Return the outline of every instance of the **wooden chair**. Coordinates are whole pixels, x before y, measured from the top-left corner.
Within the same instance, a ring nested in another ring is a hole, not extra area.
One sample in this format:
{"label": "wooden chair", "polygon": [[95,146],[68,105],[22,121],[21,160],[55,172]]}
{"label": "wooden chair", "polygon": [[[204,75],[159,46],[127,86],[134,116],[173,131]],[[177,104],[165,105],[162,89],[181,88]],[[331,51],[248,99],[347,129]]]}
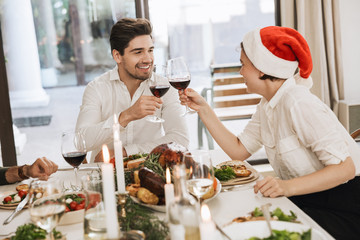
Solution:
{"label": "wooden chair", "polygon": [[[250,118],[256,112],[256,105],[261,101],[261,96],[257,94],[251,94],[247,93],[247,88],[243,77],[239,74],[240,68],[240,64],[223,64],[219,65],[211,65],[212,81],[212,88],[203,88],[201,94],[213,108],[217,116],[221,121],[230,120],[245,119]],[[199,148],[203,147],[203,131],[205,132],[208,142],[209,149],[213,149],[214,147],[213,139],[198,116],[198,140]]]}
{"label": "wooden chair", "polygon": [[360,128],[356,130],[350,134],[353,139],[355,139],[360,136]]}

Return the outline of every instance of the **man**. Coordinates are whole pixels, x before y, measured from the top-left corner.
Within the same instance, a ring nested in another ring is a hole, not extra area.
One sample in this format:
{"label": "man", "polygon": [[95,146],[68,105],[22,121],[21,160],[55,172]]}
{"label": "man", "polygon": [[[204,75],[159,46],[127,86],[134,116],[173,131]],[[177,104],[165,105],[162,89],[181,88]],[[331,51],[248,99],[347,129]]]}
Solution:
{"label": "man", "polygon": [[24,180],[30,177],[35,178],[39,178],[45,180],[47,180],[49,176],[53,173],[57,171],[58,167],[55,163],[49,160],[45,157],[41,157],[43,158],[39,158],[31,165],[16,166],[8,168],[6,167],[0,168],[0,185],[10,184]]}
{"label": "man", "polygon": [[[132,19],[126,18],[118,21],[112,28],[110,36],[110,42],[112,54],[117,66],[113,69],[105,73],[88,84],[83,95],[83,100],[77,122],[76,129],[81,131],[85,137],[87,148],[93,151],[92,158],[99,152],[103,144],[108,144],[112,148],[114,113],[120,125],[120,135],[123,146],[123,157],[141,152],[149,152],[160,143],[175,142],[187,147],[188,143],[188,135],[186,125],[183,119],[179,117],[183,109],[178,100],[176,91],[172,87],[161,99],[152,95],[149,88],[152,81],[152,74],[154,62],[154,46],[151,35],[152,29],[150,22],[145,19]],[[165,123],[155,123],[147,121],[144,117],[155,114],[165,119]]]}

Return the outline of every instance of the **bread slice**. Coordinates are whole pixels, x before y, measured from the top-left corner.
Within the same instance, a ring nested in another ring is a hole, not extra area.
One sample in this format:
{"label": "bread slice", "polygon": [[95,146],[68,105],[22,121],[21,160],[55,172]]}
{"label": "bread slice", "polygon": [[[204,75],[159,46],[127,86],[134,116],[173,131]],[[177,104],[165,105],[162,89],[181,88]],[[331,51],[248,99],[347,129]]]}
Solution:
{"label": "bread slice", "polygon": [[127,164],[127,168],[130,169],[136,168],[140,166],[139,165],[145,161],[146,157],[144,157],[137,159],[128,161]]}

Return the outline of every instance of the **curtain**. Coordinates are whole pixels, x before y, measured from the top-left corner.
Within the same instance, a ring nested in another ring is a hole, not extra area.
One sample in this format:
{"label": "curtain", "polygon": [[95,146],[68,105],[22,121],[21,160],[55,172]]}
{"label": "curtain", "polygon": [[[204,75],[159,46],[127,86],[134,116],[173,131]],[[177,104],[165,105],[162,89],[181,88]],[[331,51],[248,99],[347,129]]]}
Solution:
{"label": "curtain", "polygon": [[313,71],[311,75],[314,83],[311,91],[316,95],[332,109],[337,116],[338,114],[338,105],[339,101],[344,99],[343,69],[341,55],[341,38],[340,33],[339,0],[277,0],[278,13],[280,16],[278,21],[281,26],[290,27],[299,31],[305,38],[308,42],[312,54],[313,64]]}

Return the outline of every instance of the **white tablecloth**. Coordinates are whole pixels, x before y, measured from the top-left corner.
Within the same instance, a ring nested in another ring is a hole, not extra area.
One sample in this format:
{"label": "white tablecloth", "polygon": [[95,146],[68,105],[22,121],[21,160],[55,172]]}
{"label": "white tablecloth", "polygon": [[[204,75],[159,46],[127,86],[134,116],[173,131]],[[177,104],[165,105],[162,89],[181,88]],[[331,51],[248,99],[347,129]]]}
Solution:
{"label": "white tablecloth", "polygon": [[[208,203],[213,219],[221,226],[229,222],[234,218],[247,215],[257,207],[258,207],[265,203],[272,203],[270,210],[280,207],[286,214],[291,210],[297,214],[299,220],[304,224],[316,229],[325,235],[329,239],[334,239],[314,221],[286,197],[272,198],[265,198],[258,194],[254,194],[252,187],[254,182],[241,187],[234,191],[225,192],[221,192],[218,196]],[[29,210],[24,210],[17,216],[13,220],[9,225],[2,225],[3,221],[13,212],[9,210],[0,209],[0,235],[7,234],[15,231],[18,226],[30,222]],[[59,226],[56,229],[65,234],[68,240],[79,240],[83,239],[83,223],[80,223],[71,225]],[[222,150],[215,150],[211,152],[214,165],[230,159]],[[67,181],[75,179],[73,171],[59,171],[52,176]],[[2,186],[0,188],[0,198],[12,191],[13,192],[17,184]],[[164,213],[156,213],[160,218],[164,218]],[[79,171],[80,175],[85,174],[87,171]],[[87,164],[83,166],[96,166],[96,164]]]}

